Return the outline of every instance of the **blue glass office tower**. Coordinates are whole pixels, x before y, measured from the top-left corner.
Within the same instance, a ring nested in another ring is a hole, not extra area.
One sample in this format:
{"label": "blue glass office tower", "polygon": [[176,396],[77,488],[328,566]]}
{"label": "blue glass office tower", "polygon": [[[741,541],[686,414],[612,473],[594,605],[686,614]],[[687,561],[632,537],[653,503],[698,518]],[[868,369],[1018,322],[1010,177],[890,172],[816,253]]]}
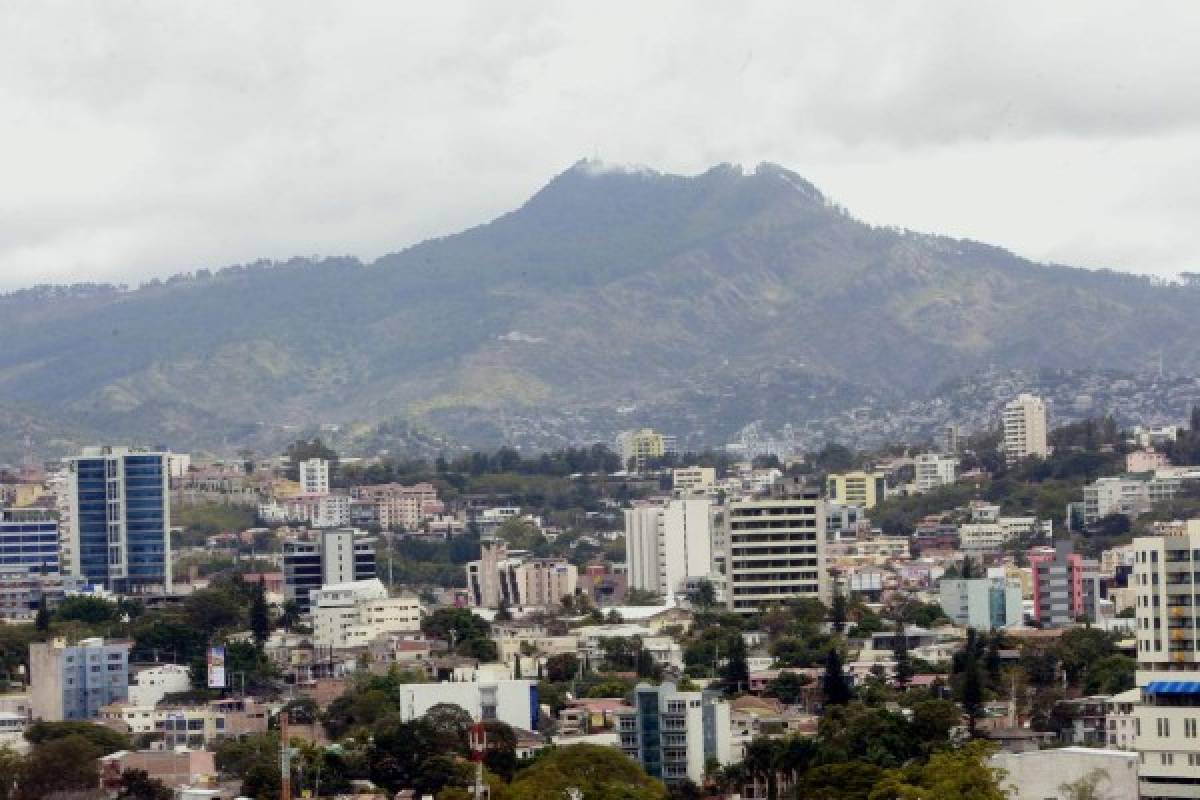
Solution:
{"label": "blue glass office tower", "polygon": [[5,572],[15,572],[22,569],[35,573],[58,575],[60,570],[59,547],[59,524],[54,515],[47,509],[35,508],[0,508],[0,569]]}
{"label": "blue glass office tower", "polygon": [[71,575],[120,593],[138,593],[171,589],[169,479],[168,454],[113,447],[85,449],[83,454],[68,461],[71,514],[69,546],[64,559]]}

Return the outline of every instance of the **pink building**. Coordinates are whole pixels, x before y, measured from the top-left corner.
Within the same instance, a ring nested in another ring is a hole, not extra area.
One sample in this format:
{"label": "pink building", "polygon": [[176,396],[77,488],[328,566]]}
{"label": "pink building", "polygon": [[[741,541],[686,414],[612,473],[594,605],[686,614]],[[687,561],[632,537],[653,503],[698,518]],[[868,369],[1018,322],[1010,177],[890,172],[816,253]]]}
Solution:
{"label": "pink building", "polygon": [[1126,457],[1126,472],[1133,473],[1150,472],[1169,465],[1169,461],[1165,455],[1150,448],[1129,452]]}
{"label": "pink building", "polygon": [[1057,541],[1053,553],[1047,548],[1039,548],[1029,553],[1029,562],[1032,574],[1033,602],[1033,619],[1044,628],[1066,627],[1081,618],[1096,619],[1097,602],[1100,597],[1099,565],[1096,561],[1084,559],[1082,555],[1074,552],[1070,540]]}

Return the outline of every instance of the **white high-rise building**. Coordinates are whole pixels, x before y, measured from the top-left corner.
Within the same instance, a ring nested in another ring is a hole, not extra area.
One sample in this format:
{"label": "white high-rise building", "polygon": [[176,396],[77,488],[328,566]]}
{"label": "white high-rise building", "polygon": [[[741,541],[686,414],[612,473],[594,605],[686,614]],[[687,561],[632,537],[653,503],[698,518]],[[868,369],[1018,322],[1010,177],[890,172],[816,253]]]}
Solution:
{"label": "white high-rise building", "polygon": [[330,493],[330,461],[318,458],[312,458],[299,462],[299,480],[303,493],[313,495],[324,495]]}
{"label": "white high-rise building", "polygon": [[634,707],[616,710],[619,744],[622,752],[640,763],[648,774],[669,784],[690,780],[698,784],[705,779],[705,765],[713,761],[722,765],[732,763],[731,711],[728,702],[716,691],[678,691],[675,683],[666,682],[658,686],[639,684],[634,691]]}
{"label": "white high-rise building", "polygon": [[774,487],[770,497],[734,502],[727,507],[724,518],[724,534],[728,608],[739,613],[754,613],[766,607],[783,604],[794,598],[815,598],[827,603],[831,600],[830,583],[826,568],[826,540],[827,502],[816,487],[805,486],[796,479],[785,479]]}
{"label": "white high-rise building", "polygon": [[957,457],[935,453],[918,454],[914,459],[915,477],[917,492],[924,493],[941,486],[953,484],[956,480],[957,470],[959,462]]}
{"label": "white high-rise building", "polygon": [[660,505],[641,505],[625,511],[626,559],[630,588],[641,589],[665,596],[684,591],[688,579],[708,576],[713,570],[712,538],[712,500],[706,495],[688,495]]}
{"label": "white high-rise building", "polygon": [[386,589],[378,578],[328,585],[311,593],[314,644],[320,647],[347,648],[367,646],[374,638],[387,633],[420,631],[422,608],[419,600],[414,594],[389,597]]}
{"label": "white high-rise building", "polygon": [[1003,413],[1004,442],[1003,447],[1006,462],[1012,464],[1031,456],[1046,458],[1049,454],[1047,439],[1047,417],[1045,403],[1041,398],[1023,392],[1015,399],[1006,404]]}
{"label": "white high-rise building", "polygon": [[1200,608],[1195,602],[1200,563],[1200,520],[1191,520],[1181,534],[1134,538],[1135,561],[1132,584],[1136,592],[1137,662],[1136,683],[1141,692],[1140,702],[1134,707],[1136,748],[1139,752],[1140,798],[1200,798]]}

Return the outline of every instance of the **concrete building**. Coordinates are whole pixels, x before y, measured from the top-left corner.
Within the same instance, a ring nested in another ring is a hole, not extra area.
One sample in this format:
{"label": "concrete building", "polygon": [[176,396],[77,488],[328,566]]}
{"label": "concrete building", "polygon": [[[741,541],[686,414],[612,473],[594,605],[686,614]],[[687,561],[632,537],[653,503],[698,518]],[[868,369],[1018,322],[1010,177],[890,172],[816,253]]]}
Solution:
{"label": "concrete building", "polygon": [[956,479],[959,461],[956,456],[933,453],[918,454],[914,459],[915,479],[916,490],[920,493],[925,493],[939,487],[953,484]]}
{"label": "concrete building", "polygon": [[373,639],[384,634],[419,631],[423,612],[419,599],[414,595],[390,597],[382,582],[376,579],[327,585],[311,593],[313,628],[313,643],[319,647],[338,648],[366,647]]}
{"label": "concrete building", "polygon": [[1047,439],[1047,419],[1046,406],[1042,399],[1031,394],[1023,393],[1005,405],[1002,417],[1004,436],[1002,448],[1007,463],[1013,464],[1023,459],[1034,456],[1044,458],[1050,454]]}
{"label": "concrete building", "polygon": [[621,432],[616,439],[617,454],[621,457],[623,467],[633,466],[637,470],[643,469],[647,463],[653,460],[676,454],[676,437],[662,434],[647,428],[638,430]]}
{"label": "concrete building", "polygon": [[171,527],[168,454],[117,447],[89,447],[79,456],[67,460],[68,532],[63,568],[70,575],[115,592],[136,593],[151,591],[172,591],[169,533]]}
{"label": "concrete building", "polygon": [[7,573],[19,570],[44,574],[60,574],[59,548],[60,533],[57,519],[51,510],[40,508],[0,508],[0,570]]}
{"label": "concrete building", "polygon": [[1104,775],[1097,788],[1096,798],[1137,798],[1139,768],[1137,756],[1131,752],[1084,747],[1066,747],[1062,748],[1017,753],[1007,752],[998,753],[989,759],[989,765],[1004,771],[1002,785],[1010,800],[1044,800],[1065,797],[1060,786],[1078,781],[1100,770]]}
{"label": "concrete building", "polygon": [[1107,733],[1106,745],[1110,748],[1125,750],[1133,750],[1136,746],[1136,716],[1135,711],[1141,700],[1141,690],[1136,687],[1108,698],[1106,711]]}
{"label": "concrete building", "polygon": [[1139,537],[1133,540],[1136,556],[1132,582],[1138,593],[1137,612],[1137,662],[1136,683],[1141,692],[1141,702],[1134,708],[1136,745],[1140,761],[1140,798],[1200,798],[1200,643],[1200,607],[1195,602],[1196,575],[1200,572],[1200,520],[1191,520],[1185,532],[1169,536]]}
{"label": "concrete building", "polygon": [[716,468],[692,466],[694,467],[677,468],[672,471],[672,484],[675,491],[685,493],[689,493],[706,491],[716,483]]}
{"label": "concrete building", "polygon": [[1097,604],[1100,599],[1100,582],[1099,563],[1074,552],[1070,540],[1058,540],[1055,544],[1054,554],[1033,552],[1030,556],[1030,565],[1033,594],[1033,620],[1043,627],[1066,627],[1081,619],[1097,619]]}
{"label": "concrete building", "polygon": [[1170,465],[1166,455],[1151,448],[1145,448],[1132,451],[1126,455],[1126,473],[1133,473],[1151,472]]}
{"label": "concrete building", "polygon": [[673,683],[665,682],[659,686],[640,684],[634,689],[634,704],[632,708],[619,708],[615,710],[620,747],[624,753],[639,762],[648,774],[669,784],[690,780],[697,784],[703,783],[705,761],[714,760],[723,766],[732,762],[730,706],[717,692],[679,692]]}
{"label": "concrete building", "polygon": [[830,585],[825,562],[827,508],[818,488],[806,486],[794,479],[787,479],[775,485],[770,496],[730,503],[724,516],[724,533],[728,608],[739,613],[753,613],[766,606],[786,603],[789,599],[808,597],[830,602]]}
{"label": "concrete building", "polygon": [[1083,618],[1096,620],[1100,589],[1099,565],[1097,561],[1084,559],[1081,554],[1074,553],[1071,540],[1058,540],[1053,554],[1038,552],[1029,555],[1033,600],[1033,619],[1045,628],[1066,627]]}
{"label": "concrete building", "polygon": [[943,610],[956,625],[986,631],[999,628],[1018,627],[1023,624],[1023,603],[1020,585],[1001,578],[951,579],[943,578],[939,585],[939,601]]}
{"label": "concrete building", "polygon": [[886,475],[882,472],[853,471],[853,472],[830,474],[827,478],[827,495],[829,501],[855,505],[870,509],[886,498]]}
{"label": "concrete building", "polygon": [[509,550],[503,541],[483,542],[480,559],[466,564],[467,589],[471,604],[476,607],[497,608],[502,604],[515,608],[547,608],[559,606],[564,596],[573,596],[578,588],[578,568],[563,558],[535,558],[525,551]]}
{"label": "concrete building", "polygon": [[287,539],[283,544],[285,599],[296,601],[303,613],[308,613],[311,607],[310,592],[327,585],[376,578],[375,540],[356,528],[317,530],[310,539]]}
{"label": "concrete building", "polygon": [[444,512],[444,506],[439,499],[436,489],[432,484],[422,482],[413,485],[387,484],[360,486],[350,490],[353,500],[373,504],[375,521],[385,530],[417,531],[430,518]]}
{"label": "concrete building", "polygon": [[112,703],[127,700],[129,688],[129,658],[130,642],[89,638],[70,646],[62,639],[45,642],[35,642],[30,645],[31,709],[33,718],[48,721],[96,719],[101,708]]}
{"label": "concrete building", "polygon": [[128,691],[128,701],[133,706],[153,708],[169,694],[189,691],[191,688],[190,671],[187,666],[175,664],[163,664],[138,670]]}
{"label": "concrete building", "polygon": [[960,449],[960,433],[958,425],[954,424],[950,424],[940,429],[935,437],[935,444],[937,451],[943,454],[951,456],[957,455]]}
{"label": "concrete building", "polygon": [[444,703],[454,704],[465,710],[475,721],[498,720],[521,730],[537,730],[539,718],[539,702],[537,682],[532,680],[517,679],[513,680],[485,680],[415,684],[404,684],[399,687],[400,708],[399,712],[403,721],[407,722],[422,716],[433,706]]}
{"label": "concrete building", "polygon": [[135,735],[148,734],[159,740],[165,748],[202,748],[228,739],[268,731],[268,710],[265,704],[249,698],[231,697],[196,705],[176,705],[155,707],[139,706],[119,702],[103,707],[97,716],[98,721],[118,731]]}
{"label": "concrete building", "polygon": [[305,494],[312,495],[324,495],[330,493],[330,462],[324,459],[312,458],[298,462],[300,490]]}
{"label": "concrete building", "polygon": [[706,495],[690,495],[668,501],[664,504],[640,504],[625,511],[625,539],[629,586],[669,598],[684,589],[688,579],[707,576],[713,571],[712,542],[712,500]]}

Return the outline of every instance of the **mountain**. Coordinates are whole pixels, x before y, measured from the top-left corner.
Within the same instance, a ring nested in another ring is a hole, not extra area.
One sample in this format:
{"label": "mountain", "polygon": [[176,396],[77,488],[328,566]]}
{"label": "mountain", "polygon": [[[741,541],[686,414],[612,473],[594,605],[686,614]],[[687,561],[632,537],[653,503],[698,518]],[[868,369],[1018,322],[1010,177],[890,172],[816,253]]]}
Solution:
{"label": "mountain", "polygon": [[[864,396],[908,397],[982,368],[1137,367],[1162,358],[1174,371],[1200,372],[1200,286],[1164,284],[1127,274],[1034,264],[996,246],[863,224],[793,172],[766,163],[749,172],[725,164],[691,177],[606,167],[585,160],[560,174],[518,209],[487,224],[408,248],[368,264],[351,258],[262,263],[153,282],[132,290],[98,286],[28,290],[0,298],[0,421],[49,420],[78,437],[108,437],[219,451],[254,442],[269,446],[319,422],[355,426],[358,438],[380,444],[361,424],[392,420],[474,443],[517,437],[533,442],[610,435],[613,427],[635,425],[666,410],[717,440],[770,410],[799,420]],[[573,412],[603,422],[570,430]],[[541,414],[559,421],[537,431]]]}

